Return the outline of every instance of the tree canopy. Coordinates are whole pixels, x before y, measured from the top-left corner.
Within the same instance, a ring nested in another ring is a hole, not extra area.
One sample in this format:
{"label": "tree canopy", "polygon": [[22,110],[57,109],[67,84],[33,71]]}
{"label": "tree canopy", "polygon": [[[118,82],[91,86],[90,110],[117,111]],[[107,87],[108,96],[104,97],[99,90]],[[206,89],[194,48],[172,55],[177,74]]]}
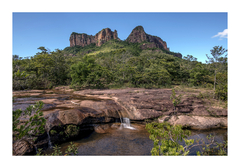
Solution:
{"label": "tree canopy", "polygon": [[[191,55],[184,56],[183,59],[174,56],[174,52],[167,52],[164,50],[154,48],[141,50],[141,43],[129,43],[125,41],[110,40],[99,47],[93,44],[85,47],[78,46],[72,47],[67,47],[63,50],[56,49],[52,52],[42,46],[38,48],[41,52],[29,58],[23,59],[16,55],[13,55],[13,90],[38,88],[39,89],[50,88],[54,86],[65,85],[70,85],[74,88],[104,88],[135,87],[154,88],[169,87],[172,85],[179,85],[196,86],[213,88],[220,99],[227,99],[226,93],[227,83],[227,50],[222,47],[216,46],[211,49],[211,56],[206,55],[208,60],[206,64],[197,61],[197,58]],[[24,74],[20,79],[16,74]]]}

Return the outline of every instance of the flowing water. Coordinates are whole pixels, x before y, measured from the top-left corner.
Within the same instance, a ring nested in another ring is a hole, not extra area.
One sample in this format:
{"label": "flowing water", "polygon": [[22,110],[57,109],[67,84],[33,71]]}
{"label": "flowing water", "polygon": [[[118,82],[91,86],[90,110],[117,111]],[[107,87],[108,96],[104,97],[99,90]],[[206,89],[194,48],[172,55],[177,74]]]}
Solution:
{"label": "flowing water", "polygon": [[[153,141],[149,139],[149,134],[145,128],[145,126],[141,124],[132,124],[133,129],[128,129],[127,127],[111,128],[107,133],[101,134],[94,132],[87,137],[86,137],[73,142],[78,148],[78,155],[111,155],[116,156],[121,155],[125,156],[134,155],[134,156],[139,155],[151,155],[151,150],[153,147]],[[207,141],[206,137],[209,133],[215,135],[215,139],[218,143],[227,140],[227,130],[219,129],[220,130],[204,131],[192,131],[192,136],[188,137],[191,139],[202,139],[206,142]],[[70,143],[68,142],[60,145],[62,152],[66,151],[67,148]],[[196,155],[196,152],[199,151],[199,146],[191,149],[189,155]],[[48,149],[44,154],[49,154],[53,152],[53,149]]]}
{"label": "flowing water", "polygon": [[[151,155],[151,150],[153,146],[153,141],[149,139],[149,134],[145,128],[145,125],[141,124],[131,124],[129,118],[123,118],[119,114],[120,118],[121,124],[116,127],[112,127],[105,133],[100,133],[92,132],[91,134],[84,138],[74,141],[74,143],[78,148],[78,155]],[[222,142],[227,140],[227,129],[219,129],[218,130],[204,131],[192,131],[192,136],[188,137],[191,139],[202,139],[207,142],[206,136],[209,134],[214,134],[216,142]],[[24,109],[28,106],[33,104],[40,99],[46,99],[42,97],[37,96],[35,97],[20,97],[16,98],[13,104],[13,110],[20,109],[18,108]],[[64,152],[67,148],[70,143],[68,142],[60,145],[62,152]],[[73,99],[73,97],[64,95],[59,98],[59,94],[57,99]],[[192,155],[196,155],[196,151],[200,149],[197,147],[191,150],[189,154]],[[48,148],[44,153],[49,154],[53,152],[52,148]],[[50,139],[49,132],[48,130],[48,142],[50,147],[52,146]],[[88,98],[82,97],[74,97],[76,99],[86,99]],[[48,98],[55,97],[50,95]]]}
{"label": "flowing water", "polygon": [[48,128],[50,128],[48,124],[46,124],[47,129],[48,141],[48,148],[50,148],[51,150],[52,146],[51,140],[49,132],[50,129]]}
{"label": "flowing water", "polygon": [[130,121],[130,119],[128,118],[125,118],[121,119],[121,124],[120,129],[124,128],[131,129],[135,130],[135,128],[131,126]]}

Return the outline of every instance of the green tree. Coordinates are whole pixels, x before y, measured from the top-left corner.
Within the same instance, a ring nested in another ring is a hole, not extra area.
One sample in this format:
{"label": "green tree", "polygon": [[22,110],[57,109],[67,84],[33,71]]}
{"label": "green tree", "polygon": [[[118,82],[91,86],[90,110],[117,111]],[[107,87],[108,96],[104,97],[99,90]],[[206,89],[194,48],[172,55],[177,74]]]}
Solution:
{"label": "green tree", "polygon": [[190,72],[190,76],[188,80],[191,84],[195,86],[199,86],[207,83],[211,83],[211,78],[210,80],[209,72],[206,67],[206,66],[201,63],[197,63],[189,72]]}
{"label": "green tree", "polygon": [[[192,133],[188,130],[184,130],[181,125],[175,125],[173,126],[166,122],[162,123],[161,123],[151,122],[153,123],[148,123],[146,124],[146,128],[150,135],[149,136],[149,140],[150,138],[153,142],[153,147],[150,153],[154,156],[165,155],[169,156],[170,155],[178,156],[180,155],[184,156],[188,155],[191,149],[195,147],[200,147],[196,154],[199,156],[202,155],[227,155],[227,150],[228,144],[226,140],[222,143],[220,143],[216,142],[214,138],[211,134],[207,136],[207,140],[206,142],[202,139],[197,139],[195,142],[194,139],[187,139],[191,134]],[[184,141],[184,143],[181,142]]]}
{"label": "green tree", "polygon": [[25,83],[21,81],[23,81],[27,80],[25,79],[30,75],[25,73],[27,72],[23,71],[21,72],[19,69],[18,71],[13,73],[13,88],[14,90],[19,88],[21,89],[25,89],[24,84]]}
{"label": "green tree", "polygon": [[143,75],[144,76],[146,81],[148,81],[148,83],[155,84],[158,86],[163,86],[170,85],[171,81],[171,76],[169,72],[161,66],[160,66],[156,64],[151,64],[151,66],[150,67],[145,69],[145,71]]}
{"label": "green tree", "polygon": [[176,93],[174,89],[172,89],[172,96],[171,94],[170,98],[172,101],[174,108],[174,113],[176,113],[176,106],[181,103],[182,94],[181,96],[181,94],[178,96],[176,96]]}
{"label": "green tree", "polygon": [[66,58],[64,55],[65,53],[57,48],[56,51],[50,52],[46,52],[48,51],[44,48],[38,47],[43,51],[41,52],[36,54],[35,56],[28,60],[25,66],[26,71],[30,74],[29,81],[28,79],[29,87],[32,88],[35,86],[37,88],[51,88],[52,86],[61,85],[65,85],[67,80],[70,80],[70,74],[69,76],[71,62],[70,58]]}
{"label": "green tree", "polygon": [[180,60],[179,63],[180,64],[179,77],[181,81],[181,83],[186,84],[188,84],[189,80],[188,79],[190,78],[190,74],[191,70],[195,67],[198,62],[197,63],[197,58],[196,58],[191,55],[186,55],[188,56],[184,56],[183,59]]}
{"label": "green tree", "polygon": [[208,56],[206,53],[206,55],[208,59],[209,60],[205,62],[208,63],[209,63],[210,67],[214,70],[214,92],[216,88],[216,81],[217,81],[216,79],[217,73],[221,71],[224,67],[225,63],[226,65],[227,58],[226,60],[227,54],[227,50],[221,46],[214,46],[216,47],[212,47],[214,48],[210,50],[212,56]]}
{"label": "green tree", "polygon": [[[13,138],[15,140],[19,140],[25,137],[26,138],[33,136],[31,135],[36,135],[44,133],[45,123],[46,125],[46,120],[43,116],[43,113],[40,111],[43,107],[43,102],[41,101],[35,103],[35,105],[31,105],[28,107],[27,107],[25,111],[23,111],[20,109],[13,111],[12,120]],[[27,121],[23,123],[19,123],[21,118],[26,120]]]}
{"label": "green tree", "polygon": [[227,73],[222,72],[224,73],[219,72],[218,74],[217,72],[216,78],[217,84],[215,92],[216,99],[217,98],[221,100],[227,100],[228,98],[228,77]]}
{"label": "green tree", "polygon": [[[155,156],[164,155],[186,155],[189,153],[190,147],[194,143],[194,139],[192,139],[188,140],[187,138],[191,133],[191,132],[187,130],[183,130],[181,126],[180,125],[172,126],[168,123],[159,123],[154,122],[146,124],[146,128],[147,130],[150,134],[149,139],[153,140],[154,146],[151,151],[151,154]],[[179,141],[183,141],[184,139],[185,145],[185,146],[179,144]]]}
{"label": "green tree", "polygon": [[73,86],[84,87],[95,87],[100,88],[104,87],[104,85],[108,84],[111,80],[111,76],[112,76],[110,71],[104,67],[101,66],[95,62],[95,59],[85,56],[82,60],[75,64],[71,66],[71,72],[72,81],[71,85]]}

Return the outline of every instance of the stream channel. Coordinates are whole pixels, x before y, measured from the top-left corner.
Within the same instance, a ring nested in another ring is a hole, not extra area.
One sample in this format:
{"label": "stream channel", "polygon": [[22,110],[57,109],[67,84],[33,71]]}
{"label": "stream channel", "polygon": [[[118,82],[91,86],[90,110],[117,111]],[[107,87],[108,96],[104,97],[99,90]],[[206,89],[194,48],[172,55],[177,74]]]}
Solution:
{"label": "stream channel", "polygon": [[[149,134],[145,128],[145,125],[141,124],[131,124],[132,128],[133,127],[137,129],[121,128],[122,127],[112,129],[107,133],[101,134],[94,132],[84,138],[72,142],[78,147],[78,155],[116,155],[151,155],[151,150],[153,147],[153,141],[149,139]],[[210,134],[215,136],[215,141],[220,143],[227,140],[227,129],[215,129],[217,130],[199,131],[195,131],[191,130],[192,134],[188,139],[202,139],[207,142],[206,136]],[[199,147],[195,147],[190,150],[189,155],[196,155],[196,152],[199,151]],[[60,145],[62,153],[66,150],[70,142],[68,142]],[[43,154],[51,154],[54,150],[49,148]]]}
{"label": "stream channel", "polygon": [[[72,141],[78,148],[78,155],[151,155],[151,150],[153,146],[153,141],[149,139],[149,134],[145,128],[144,124],[139,122],[135,123],[135,122],[130,125],[130,120],[125,119],[125,121],[120,119],[121,121],[126,122],[126,120],[129,122],[127,126],[119,123],[112,123],[113,126],[109,127],[108,131],[105,133],[98,133],[93,131],[85,137],[78,140]],[[227,140],[227,129],[212,129],[214,130],[202,131],[191,130],[192,134],[188,139],[202,139],[207,142],[206,136],[210,134],[214,135],[217,142],[222,142]],[[13,110],[20,108],[24,109],[28,106],[34,104],[33,101],[38,101],[44,99],[50,99],[54,97],[49,95],[49,97],[37,96],[27,97],[29,96],[21,97],[15,97],[15,101],[13,104]],[[63,153],[71,142],[65,142],[67,143],[60,144],[61,150]],[[196,153],[200,149],[196,147],[191,149],[189,155],[196,155]],[[43,151],[44,154],[50,154],[54,151],[51,147]]]}

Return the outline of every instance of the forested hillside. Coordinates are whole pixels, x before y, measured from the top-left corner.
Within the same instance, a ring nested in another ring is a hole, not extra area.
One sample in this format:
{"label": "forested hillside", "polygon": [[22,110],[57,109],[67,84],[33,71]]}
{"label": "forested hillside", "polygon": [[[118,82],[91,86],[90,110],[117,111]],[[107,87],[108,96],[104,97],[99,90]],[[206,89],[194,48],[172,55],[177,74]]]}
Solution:
{"label": "forested hillside", "polygon": [[16,55],[13,55],[12,67],[13,73],[13,90],[34,89],[49,89],[55,86],[64,85],[68,85],[77,90],[87,88],[114,88],[133,87],[154,88],[171,87],[174,85],[185,85],[191,87],[202,87],[215,89],[216,97],[225,100],[227,99],[227,58],[226,56],[227,50],[218,46],[211,48],[211,55],[206,58],[207,64],[202,63],[197,61],[197,59],[190,55],[185,56],[181,59],[173,55],[177,54],[163,49],[155,48],[150,48],[144,49],[140,46],[149,42],[135,43],[131,43],[124,41],[119,41],[113,39],[105,43],[99,47],[93,44],[83,47],[79,46],[67,47],[63,50],[48,51],[45,47],[39,47],[39,52],[31,57],[23,59]]}

